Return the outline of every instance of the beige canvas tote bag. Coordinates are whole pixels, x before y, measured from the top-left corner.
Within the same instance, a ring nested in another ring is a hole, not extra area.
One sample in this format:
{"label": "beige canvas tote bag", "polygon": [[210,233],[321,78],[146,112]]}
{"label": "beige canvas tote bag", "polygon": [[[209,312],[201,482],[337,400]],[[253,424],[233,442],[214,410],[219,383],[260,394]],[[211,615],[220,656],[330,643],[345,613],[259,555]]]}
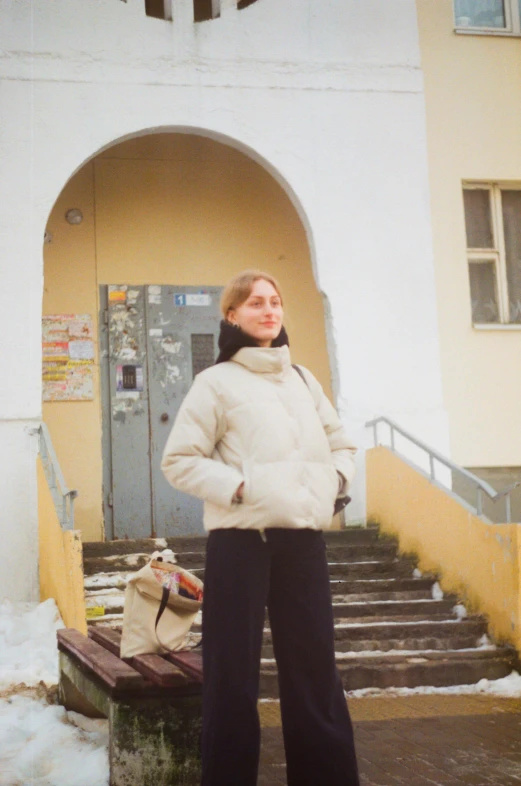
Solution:
{"label": "beige canvas tote bag", "polygon": [[197,588],[202,598],[203,583],[195,576],[178,565],[155,560],[154,555],[150,562],[130,577],[126,588],[121,646],[121,658],[128,658],[138,655],[177,650],[183,648],[186,637],[202,604],[202,600],[195,600],[181,595],[171,588],[176,585],[176,578],[181,577],[181,583],[188,583]]}

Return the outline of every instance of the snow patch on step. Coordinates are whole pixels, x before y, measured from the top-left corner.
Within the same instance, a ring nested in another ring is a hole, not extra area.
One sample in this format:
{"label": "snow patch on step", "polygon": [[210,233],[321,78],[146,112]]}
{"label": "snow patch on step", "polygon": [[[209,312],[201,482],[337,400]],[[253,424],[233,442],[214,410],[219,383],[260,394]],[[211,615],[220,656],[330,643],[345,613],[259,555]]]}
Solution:
{"label": "snow patch on step", "polygon": [[437,601],[441,601],[444,597],[444,593],[440,586],[439,582],[435,582],[432,587],[431,590],[433,600]]}
{"label": "snow patch on step", "polygon": [[333,603],[333,606],[351,606],[366,605],[370,606],[375,605],[406,605],[413,604],[434,603],[438,603],[440,599],[432,598],[425,598],[423,599],[391,600],[361,601],[354,601],[346,603]]}
{"label": "snow patch on step", "polygon": [[[432,655],[448,655],[460,653],[474,653],[477,651],[496,651],[497,647],[493,645],[488,645],[487,647],[469,648],[442,650],[424,649],[426,650],[399,650],[395,649],[383,651],[379,650],[335,652],[335,656],[336,660],[345,660],[363,658],[367,659],[376,658],[380,659],[395,656],[400,656],[413,659],[409,662],[427,662],[428,659],[423,656]],[[267,665],[276,664],[275,658],[262,658],[261,663]]]}
{"label": "snow patch on step", "polygon": [[462,604],[456,604],[453,608],[453,612],[458,618],[459,619],[464,619],[468,616],[467,611],[464,605]]}
{"label": "snow patch on step", "polygon": [[97,590],[85,590],[85,597],[96,597],[101,599],[107,596],[120,597],[124,597],[124,592],[116,587],[110,587]]}
{"label": "snow patch on step", "polygon": [[109,588],[119,588],[123,589],[126,587],[129,577],[133,575],[132,573],[113,572],[111,573],[102,572],[89,576],[84,577],[84,587],[86,590],[95,589],[96,587]]}
{"label": "snow patch on step", "polygon": [[478,683],[444,687],[424,686],[413,688],[389,688],[385,689],[369,688],[361,689],[345,692],[346,698],[381,697],[424,695],[456,695],[460,694],[469,695],[491,695],[506,698],[521,698],[521,676],[514,670],[509,676],[495,680],[481,679]]}
{"label": "snow patch on step", "polygon": [[372,583],[383,583],[396,582],[400,581],[403,577],[397,578],[391,577],[393,578],[383,578],[371,579],[367,578],[359,579],[354,578],[348,579],[343,578],[341,579],[330,579],[330,584],[344,583],[347,581],[355,582]]}
{"label": "snow patch on step", "polygon": [[135,553],[131,554],[117,554],[98,558],[100,561],[108,563],[121,562],[129,566],[136,567],[144,558],[147,562],[151,556],[149,553]]}
{"label": "snow patch on step", "polygon": [[412,573],[413,577],[416,578],[421,578],[423,574],[422,573],[418,568],[415,568]]}
{"label": "snow patch on step", "polygon": [[477,651],[497,651],[497,646],[491,644],[482,647],[436,650],[431,649],[417,650],[404,650],[394,649],[382,651],[380,650],[336,652],[335,655],[337,659],[355,659],[359,657],[369,658],[374,657],[400,656],[409,657],[420,657],[433,654],[442,655],[448,655],[460,653],[474,653]]}
{"label": "snow patch on step", "polygon": [[446,620],[425,620],[403,621],[387,621],[383,622],[381,621],[362,623],[358,622],[354,623],[339,623],[334,625],[335,629],[355,628],[381,626],[383,625],[388,626],[404,626],[427,625],[437,625],[449,623],[454,624],[458,624],[461,619],[448,619]]}
{"label": "snow patch on step", "polygon": [[330,566],[350,566],[361,565],[380,564],[388,561],[380,560],[364,560],[360,561],[338,562],[328,562],[327,564]]}

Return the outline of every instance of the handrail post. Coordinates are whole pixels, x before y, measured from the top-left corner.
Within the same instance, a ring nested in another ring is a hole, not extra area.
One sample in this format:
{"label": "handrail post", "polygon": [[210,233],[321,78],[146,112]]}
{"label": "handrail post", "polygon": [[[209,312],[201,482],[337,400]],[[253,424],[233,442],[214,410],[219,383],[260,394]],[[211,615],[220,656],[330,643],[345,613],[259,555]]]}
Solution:
{"label": "handrail post", "polygon": [[506,510],[506,521],[507,523],[511,523],[511,495],[510,497],[511,492],[510,491],[506,494],[505,498]]}
{"label": "handrail post", "polygon": [[476,508],[478,516],[481,516],[483,512],[483,506],[482,491],[481,487],[478,486],[476,490],[477,490],[477,503]]}
{"label": "handrail post", "polygon": [[394,453],[395,450],[395,446],[394,429],[393,425],[390,425],[390,434],[391,448]]}
{"label": "handrail post", "polygon": [[429,451],[429,456],[430,474],[431,480],[435,480],[434,456]]}
{"label": "handrail post", "polygon": [[376,420],[373,424],[373,428],[374,446],[377,447],[378,445],[378,437],[377,435],[378,423]]}

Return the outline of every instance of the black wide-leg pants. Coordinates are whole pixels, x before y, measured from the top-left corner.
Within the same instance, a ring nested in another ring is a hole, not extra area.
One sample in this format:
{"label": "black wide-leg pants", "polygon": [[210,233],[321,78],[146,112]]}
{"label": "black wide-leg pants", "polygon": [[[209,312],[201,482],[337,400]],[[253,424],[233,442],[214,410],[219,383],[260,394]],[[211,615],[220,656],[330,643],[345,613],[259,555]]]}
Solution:
{"label": "black wide-leg pants", "polygon": [[207,545],[203,610],[203,689],[202,786],[256,786],[260,747],[260,726],[257,708],[261,651],[266,605],[268,609],[278,673],[288,786],[359,786],[352,727],[340,678],[335,665],[333,619],[325,543],[322,533],[309,529],[293,530],[277,528],[266,530],[266,541],[258,531],[233,529],[211,531]]}

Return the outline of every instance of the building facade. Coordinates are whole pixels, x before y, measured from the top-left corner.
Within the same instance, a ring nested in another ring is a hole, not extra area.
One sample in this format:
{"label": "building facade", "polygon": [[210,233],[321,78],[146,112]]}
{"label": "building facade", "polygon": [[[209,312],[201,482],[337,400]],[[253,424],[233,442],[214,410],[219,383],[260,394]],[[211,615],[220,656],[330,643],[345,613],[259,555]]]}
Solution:
{"label": "building facade", "polygon": [[[425,89],[431,206],[443,392],[443,399],[450,425],[450,448],[453,461],[476,472],[499,490],[521,479],[521,416],[519,406],[521,372],[521,105],[518,99],[521,65],[519,0],[418,0],[418,18]],[[518,488],[513,495],[513,520],[521,520],[521,496]],[[486,506],[486,513],[495,520],[503,520],[504,506]],[[455,489],[471,499],[470,489],[455,481]]]}
{"label": "building facade", "polygon": [[[152,310],[160,297],[179,308],[189,294],[212,300],[232,273],[253,265],[273,272],[282,283],[294,361],[309,366],[335,400],[348,429],[361,447],[371,441],[363,423],[384,413],[446,454],[449,449],[449,425],[443,403],[441,346],[431,227],[425,100],[417,10],[413,0],[265,0],[203,4],[187,0],[156,4],[139,0],[102,0],[86,4],[77,0],[2,0],[0,164],[5,196],[0,210],[1,358],[9,380],[0,390],[1,537],[5,546],[0,553],[0,597],[35,599],[38,594],[36,457],[41,416],[48,425],[68,485],[79,490],[75,519],[86,541],[114,535],[108,510],[114,502],[106,475],[106,426],[137,417],[151,358],[142,356],[134,322],[121,331],[126,349],[111,379],[105,361],[113,346],[103,327],[144,299],[146,342],[171,336],[150,335]],[[82,367],[91,386],[77,397],[58,394],[62,381]],[[363,451],[349,518],[357,522],[365,518]],[[142,475],[125,456],[131,441],[120,445],[117,459],[130,478]],[[57,371],[65,353],[69,371]],[[168,413],[155,410],[149,422]],[[196,335],[211,335],[203,325]],[[47,376],[42,382],[42,353]]]}

